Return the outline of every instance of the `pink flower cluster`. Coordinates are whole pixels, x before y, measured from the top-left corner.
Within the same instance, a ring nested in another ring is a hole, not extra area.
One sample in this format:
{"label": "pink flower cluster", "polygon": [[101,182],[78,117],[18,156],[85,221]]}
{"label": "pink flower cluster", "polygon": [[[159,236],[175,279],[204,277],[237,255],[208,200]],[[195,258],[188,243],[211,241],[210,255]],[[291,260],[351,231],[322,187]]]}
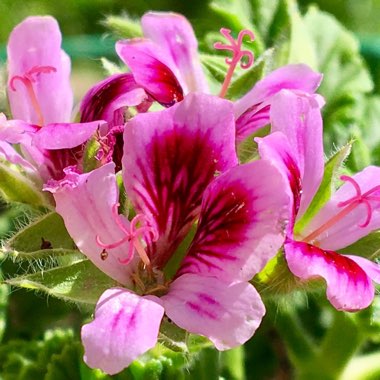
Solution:
{"label": "pink flower cluster", "polygon": [[[380,283],[380,266],[362,257],[341,255],[335,251],[347,246],[380,227],[380,168],[371,166],[351,177],[341,177],[345,182],[302,231],[293,233],[294,225],[306,211],[321,184],[324,168],[321,109],[324,99],[314,93],[323,77],[303,64],[285,66],[270,73],[240,99],[234,102],[224,99],[233,71],[242,56],[249,60],[244,66],[253,62],[252,52],[240,50],[245,35],[253,39],[252,32],[243,31],[235,42],[227,29],[221,31],[232,45],[216,44],[216,48],[230,50],[234,56],[226,62],[231,66],[219,97],[210,94],[197,51],[197,42],[191,26],[183,16],[170,13],[146,13],[141,20],[144,38],[117,41],[116,52],[131,71],[110,76],[90,89],[80,104],[80,123],[70,123],[73,99],[69,82],[70,60],[61,48],[61,36],[57,22],[52,17],[29,17],[14,29],[8,42],[8,93],[13,119],[0,118],[0,155],[21,168],[54,195],[56,211],[63,217],[67,229],[80,251],[107,275],[119,282],[120,286],[106,290],[97,303],[94,320],[82,328],[86,364],[116,374],[156,344],[163,315],[183,329],[209,338],[220,351],[243,344],[255,333],[265,313],[265,306],[250,281],[282,248],[290,270],[303,281],[321,277],[326,280],[328,298],[336,309],[352,311],[368,307],[374,296],[373,280]],[[258,158],[248,163],[239,163],[236,146],[267,124],[272,127],[267,137],[257,138]],[[83,163],[85,144],[92,138],[99,144],[96,169],[86,172]],[[125,194],[133,207],[130,216],[121,212],[118,175],[122,177]],[[189,234],[194,235],[186,250],[180,245]],[[147,112],[153,103],[163,106],[161,111]],[[13,144],[20,144],[21,153],[13,148]]]}

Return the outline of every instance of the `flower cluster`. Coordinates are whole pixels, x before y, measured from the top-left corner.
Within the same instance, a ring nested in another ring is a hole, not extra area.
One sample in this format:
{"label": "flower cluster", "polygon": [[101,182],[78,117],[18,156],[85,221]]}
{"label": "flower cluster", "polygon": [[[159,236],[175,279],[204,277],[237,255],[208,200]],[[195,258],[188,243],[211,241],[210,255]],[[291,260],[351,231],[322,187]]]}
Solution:
{"label": "flower cluster", "polygon": [[[89,90],[80,104],[80,122],[70,123],[73,99],[69,82],[70,60],[61,47],[61,35],[56,21],[50,17],[29,17],[14,29],[8,42],[8,95],[13,119],[0,118],[0,156],[18,167],[40,188],[53,194],[52,206],[62,217],[68,232],[81,252],[120,286],[104,291],[97,304],[93,321],[82,327],[85,362],[110,374],[118,373],[139,356],[155,346],[164,315],[183,330],[206,337],[221,351],[243,344],[255,333],[266,311],[258,292],[250,282],[275,255],[284,255],[291,272],[303,282],[322,277],[327,283],[327,298],[337,310],[355,311],[367,307],[374,297],[373,281],[380,282],[380,266],[362,257],[341,255],[336,251],[380,228],[380,168],[371,166],[352,176],[342,176],[343,184],[305,226],[296,228],[317,193],[324,175],[321,109],[325,101],[315,93],[323,77],[303,64],[287,65],[268,74],[240,99],[233,102],[225,98],[237,64],[246,69],[253,63],[253,52],[242,49],[244,37],[254,41],[253,32],[243,30],[234,41],[230,30],[220,29],[228,44],[216,43],[214,48],[229,50],[233,57],[225,59],[229,67],[218,97],[211,94],[199,59],[197,42],[191,26],[183,16],[170,13],[146,13],[141,20],[144,38],[117,41],[116,52],[130,71],[108,77]],[[249,162],[239,162],[237,148],[246,140],[257,147],[257,157]],[[86,165],[87,147],[93,142],[98,147],[91,166]],[[268,124],[271,131],[264,137],[251,137]],[[160,110],[148,112],[153,104]]]}

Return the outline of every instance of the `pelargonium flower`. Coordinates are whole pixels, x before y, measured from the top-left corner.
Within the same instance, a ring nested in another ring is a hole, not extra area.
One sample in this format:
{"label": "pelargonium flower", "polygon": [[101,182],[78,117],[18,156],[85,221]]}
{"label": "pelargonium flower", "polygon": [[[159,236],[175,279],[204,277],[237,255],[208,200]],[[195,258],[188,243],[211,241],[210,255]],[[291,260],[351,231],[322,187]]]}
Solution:
{"label": "pelargonium flower", "polygon": [[[136,82],[154,99],[165,106],[170,106],[179,101],[187,94],[194,91],[208,93],[209,89],[201,65],[197,49],[197,41],[190,23],[181,15],[173,13],[148,12],[141,18],[141,25],[145,38],[130,39],[117,42],[116,47],[117,53],[130,69]],[[313,72],[308,66],[301,64],[295,64],[282,67],[269,74],[255,85],[245,96],[235,102],[234,107],[236,122],[236,138],[239,143],[255,131],[269,123],[269,112],[271,101],[274,95],[282,89],[300,90],[312,94],[318,87],[322,78],[321,74]],[[221,33],[228,40],[228,44],[216,43],[214,48],[225,49],[232,52],[232,57],[225,60],[229,68],[219,96],[224,97],[232,78],[233,71],[242,58],[247,58],[246,63],[241,63],[242,68],[248,68],[253,62],[252,52],[242,49],[243,38],[247,37],[253,40],[254,36],[251,31],[245,30],[240,32],[236,41],[232,38],[230,30],[222,28]]]}
{"label": "pelargonium flower", "polygon": [[[20,156],[9,144],[20,144],[25,165],[25,158],[44,181],[50,178],[62,178],[63,170],[66,166],[79,165],[83,150],[83,145],[97,130],[104,121],[95,120],[85,123],[70,123],[73,101],[73,96],[70,84],[70,60],[66,53],[61,49],[61,35],[58,24],[54,18],[47,16],[42,17],[28,17],[11,31],[7,48],[8,58],[8,83],[7,90],[11,110],[14,120],[8,120],[2,115],[0,121],[0,148],[3,156],[11,162],[21,164]],[[17,162],[12,160],[17,156]]]}
{"label": "pelargonium flower", "polygon": [[312,96],[300,95],[287,91],[282,91],[274,98],[271,109],[272,134],[262,139],[258,139],[260,156],[269,159],[282,170],[293,193],[293,203],[291,221],[288,226],[287,240],[284,247],[285,255],[289,268],[296,276],[303,280],[322,278],[326,281],[328,299],[337,310],[354,311],[365,308],[372,302],[375,290],[372,281],[380,283],[380,266],[362,257],[351,255],[342,255],[335,251],[350,245],[371,232],[380,228],[380,168],[373,166],[368,167],[353,176],[342,176],[341,179],[345,182],[301,231],[293,232],[294,223],[302,217],[317,191],[323,175],[322,121],[317,100]]}
{"label": "pelargonium flower", "polygon": [[[243,343],[250,338],[258,326],[265,312],[264,306],[256,290],[248,281],[274,256],[283,243],[291,194],[277,191],[286,187],[284,178],[271,162],[263,160],[237,166],[233,106],[231,102],[205,94],[189,94],[183,101],[163,111],[139,114],[126,125],[124,136],[123,177],[126,193],[136,212],[131,220],[119,212],[119,197],[113,163],[107,164],[89,173],[79,174],[66,169],[66,177],[60,181],[51,181],[47,187],[54,195],[58,212],[62,215],[67,229],[78,247],[95,265],[120,283],[120,287],[106,290],[97,303],[94,320],[82,328],[82,338],[85,349],[85,361],[91,367],[100,368],[110,374],[117,373],[156,344],[161,320],[165,313],[174,323],[190,332],[208,337],[220,351]],[[177,249],[196,221],[196,233],[186,253]],[[168,267],[175,273],[168,276]]]}

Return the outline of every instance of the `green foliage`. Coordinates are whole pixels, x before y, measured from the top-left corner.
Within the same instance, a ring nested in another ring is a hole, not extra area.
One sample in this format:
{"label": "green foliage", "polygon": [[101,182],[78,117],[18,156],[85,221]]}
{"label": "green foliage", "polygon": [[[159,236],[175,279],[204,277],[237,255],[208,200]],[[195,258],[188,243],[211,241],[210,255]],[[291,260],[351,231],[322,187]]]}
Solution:
{"label": "green foliage", "polygon": [[42,291],[48,294],[62,299],[68,301],[87,304],[96,304],[101,294],[107,289],[119,285],[96,267],[87,259],[64,266],[59,266],[52,269],[44,270],[33,273],[7,279],[6,283],[10,285],[32,290]]}

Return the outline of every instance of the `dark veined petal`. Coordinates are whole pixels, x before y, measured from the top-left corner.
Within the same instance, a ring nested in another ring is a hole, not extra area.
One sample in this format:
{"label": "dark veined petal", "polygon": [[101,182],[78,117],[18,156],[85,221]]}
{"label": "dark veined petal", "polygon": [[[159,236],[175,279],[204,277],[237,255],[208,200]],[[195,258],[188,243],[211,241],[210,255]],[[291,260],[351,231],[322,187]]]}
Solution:
{"label": "dark veined petal", "polygon": [[151,244],[149,251],[154,264],[160,266],[164,265],[187,232],[191,224],[199,213],[203,193],[208,184],[213,180],[215,175],[237,164],[235,148],[235,129],[231,102],[205,94],[189,94],[184,101],[164,111],[137,115],[126,126],[124,137],[123,177],[128,196],[139,211],[151,219],[160,237],[156,242]]}
{"label": "dark veined petal", "polygon": [[186,273],[198,273],[205,276],[213,276],[227,282],[250,280],[257,273],[262,269],[271,258],[275,256],[284,241],[285,235],[285,230],[289,217],[289,210],[291,199],[291,195],[285,191],[285,181],[280,172],[268,161],[261,160],[235,167],[223,174],[211,183],[204,194],[198,227],[193,241],[179,271],[179,275]]}

